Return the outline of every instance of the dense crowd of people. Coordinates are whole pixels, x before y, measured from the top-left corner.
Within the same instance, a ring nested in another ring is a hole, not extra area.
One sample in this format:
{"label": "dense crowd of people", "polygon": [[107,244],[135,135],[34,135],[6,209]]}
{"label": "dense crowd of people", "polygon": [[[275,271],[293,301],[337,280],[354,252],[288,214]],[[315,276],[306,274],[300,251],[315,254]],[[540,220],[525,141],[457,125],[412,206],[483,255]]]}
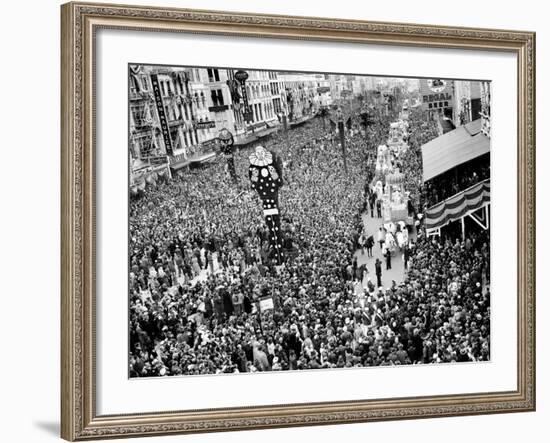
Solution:
{"label": "dense crowd of people", "polygon": [[381,119],[367,129],[366,137],[357,131],[346,139],[348,172],[344,174],[341,148],[337,138],[323,130],[319,118],[284,134],[274,134],[264,145],[282,159],[284,185],[279,192],[285,262],[282,267],[273,264],[259,199],[250,189],[247,172],[249,148],[234,154],[239,184],[230,179],[223,158],[202,168],[188,171],[170,181],[157,184],[130,202],[130,373],[131,377],[248,372],[488,360],[489,352],[488,236],[475,234],[464,241],[439,241],[422,237],[410,249],[409,268],[404,282],[384,289],[370,281],[364,291],[357,290],[354,257],[360,242],[365,198],[372,175],[375,148],[386,139],[390,119]]}
{"label": "dense crowd of people", "polygon": [[490,178],[489,154],[486,154],[462,165],[456,167],[455,174],[444,174],[434,178],[426,183],[426,194],[428,207],[432,206],[454,195],[471,187],[480,182]]}

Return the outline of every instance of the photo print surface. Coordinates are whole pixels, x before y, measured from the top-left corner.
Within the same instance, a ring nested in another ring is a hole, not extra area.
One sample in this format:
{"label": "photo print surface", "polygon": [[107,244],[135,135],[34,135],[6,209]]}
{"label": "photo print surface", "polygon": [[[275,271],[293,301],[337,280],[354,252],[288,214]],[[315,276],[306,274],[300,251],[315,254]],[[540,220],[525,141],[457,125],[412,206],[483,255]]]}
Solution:
{"label": "photo print surface", "polygon": [[240,68],[131,64],[128,69],[129,145],[129,293],[129,377],[149,377],[230,374],[424,364],[447,364],[490,361],[490,196],[491,86],[490,81],[281,71]]}

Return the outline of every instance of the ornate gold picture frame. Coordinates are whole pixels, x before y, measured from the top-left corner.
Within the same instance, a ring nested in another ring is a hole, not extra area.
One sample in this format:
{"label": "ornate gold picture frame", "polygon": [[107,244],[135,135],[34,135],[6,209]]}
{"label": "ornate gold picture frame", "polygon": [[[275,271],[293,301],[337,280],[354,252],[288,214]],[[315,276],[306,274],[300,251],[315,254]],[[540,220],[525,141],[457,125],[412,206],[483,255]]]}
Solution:
{"label": "ornate gold picture frame", "polygon": [[[334,19],[284,16],[100,4],[73,2],[62,6],[61,72],[62,76],[61,155],[61,288],[61,436],[69,441],[114,437],[206,432],[419,418],[529,411],[535,410],[535,34],[531,32],[374,22]],[[379,400],[347,401],[185,411],[165,411],[145,414],[97,415],[96,410],[95,355],[95,253],[96,249],[95,216],[94,121],[95,117],[94,88],[94,35],[99,28],[130,30],[145,30],[326,41],[511,52],[517,55],[518,91],[518,172],[518,213],[517,362],[517,389],[513,391]]]}

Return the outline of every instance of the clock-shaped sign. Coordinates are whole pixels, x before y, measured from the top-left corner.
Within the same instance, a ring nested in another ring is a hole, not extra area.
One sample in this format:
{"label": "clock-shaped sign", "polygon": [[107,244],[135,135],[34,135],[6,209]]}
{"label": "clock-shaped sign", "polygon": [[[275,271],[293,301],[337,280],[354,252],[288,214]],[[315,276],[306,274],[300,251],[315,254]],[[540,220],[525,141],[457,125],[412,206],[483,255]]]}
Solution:
{"label": "clock-shaped sign", "polygon": [[429,89],[432,91],[436,93],[442,92],[446,87],[447,85],[447,81],[440,79],[428,79],[427,81]]}

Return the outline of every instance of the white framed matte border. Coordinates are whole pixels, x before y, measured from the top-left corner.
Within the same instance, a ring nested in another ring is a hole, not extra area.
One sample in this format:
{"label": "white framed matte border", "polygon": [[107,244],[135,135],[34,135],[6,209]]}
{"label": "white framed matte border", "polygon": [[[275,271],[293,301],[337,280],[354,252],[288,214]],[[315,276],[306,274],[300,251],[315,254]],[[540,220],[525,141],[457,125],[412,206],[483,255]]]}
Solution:
{"label": "white framed matte border", "polygon": [[[244,13],[73,2],[61,6],[61,436],[69,440],[233,430],[527,411],[535,410],[535,34],[531,32]],[[491,260],[493,280],[491,290],[491,361],[487,363],[307,371],[301,372],[176,377],[128,380],[127,204],[128,182],[127,68],[129,63],[228,67],[376,75],[490,80],[492,89],[491,191]]]}
{"label": "white framed matte border", "polygon": [[[510,391],[517,389],[517,258],[509,246],[517,244],[517,218],[509,215],[517,213],[517,94],[517,56],[512,53],[310,41],[158,32],[99,29],[96,34],[96,180],[97,186],[96,217],[97,223],[96,304],[97,308],[96,343],[96,403],[98,415],[109,414],[286,404]],[[240,374],[128,379],[128,232],[128,154],[127,75],[129,63],[243,68],[420,77],[490,80],[492,89],[491,164],[491,255],[492,276],[507,276],[491,281],[491,361],[486,363],[445,364]]]}

